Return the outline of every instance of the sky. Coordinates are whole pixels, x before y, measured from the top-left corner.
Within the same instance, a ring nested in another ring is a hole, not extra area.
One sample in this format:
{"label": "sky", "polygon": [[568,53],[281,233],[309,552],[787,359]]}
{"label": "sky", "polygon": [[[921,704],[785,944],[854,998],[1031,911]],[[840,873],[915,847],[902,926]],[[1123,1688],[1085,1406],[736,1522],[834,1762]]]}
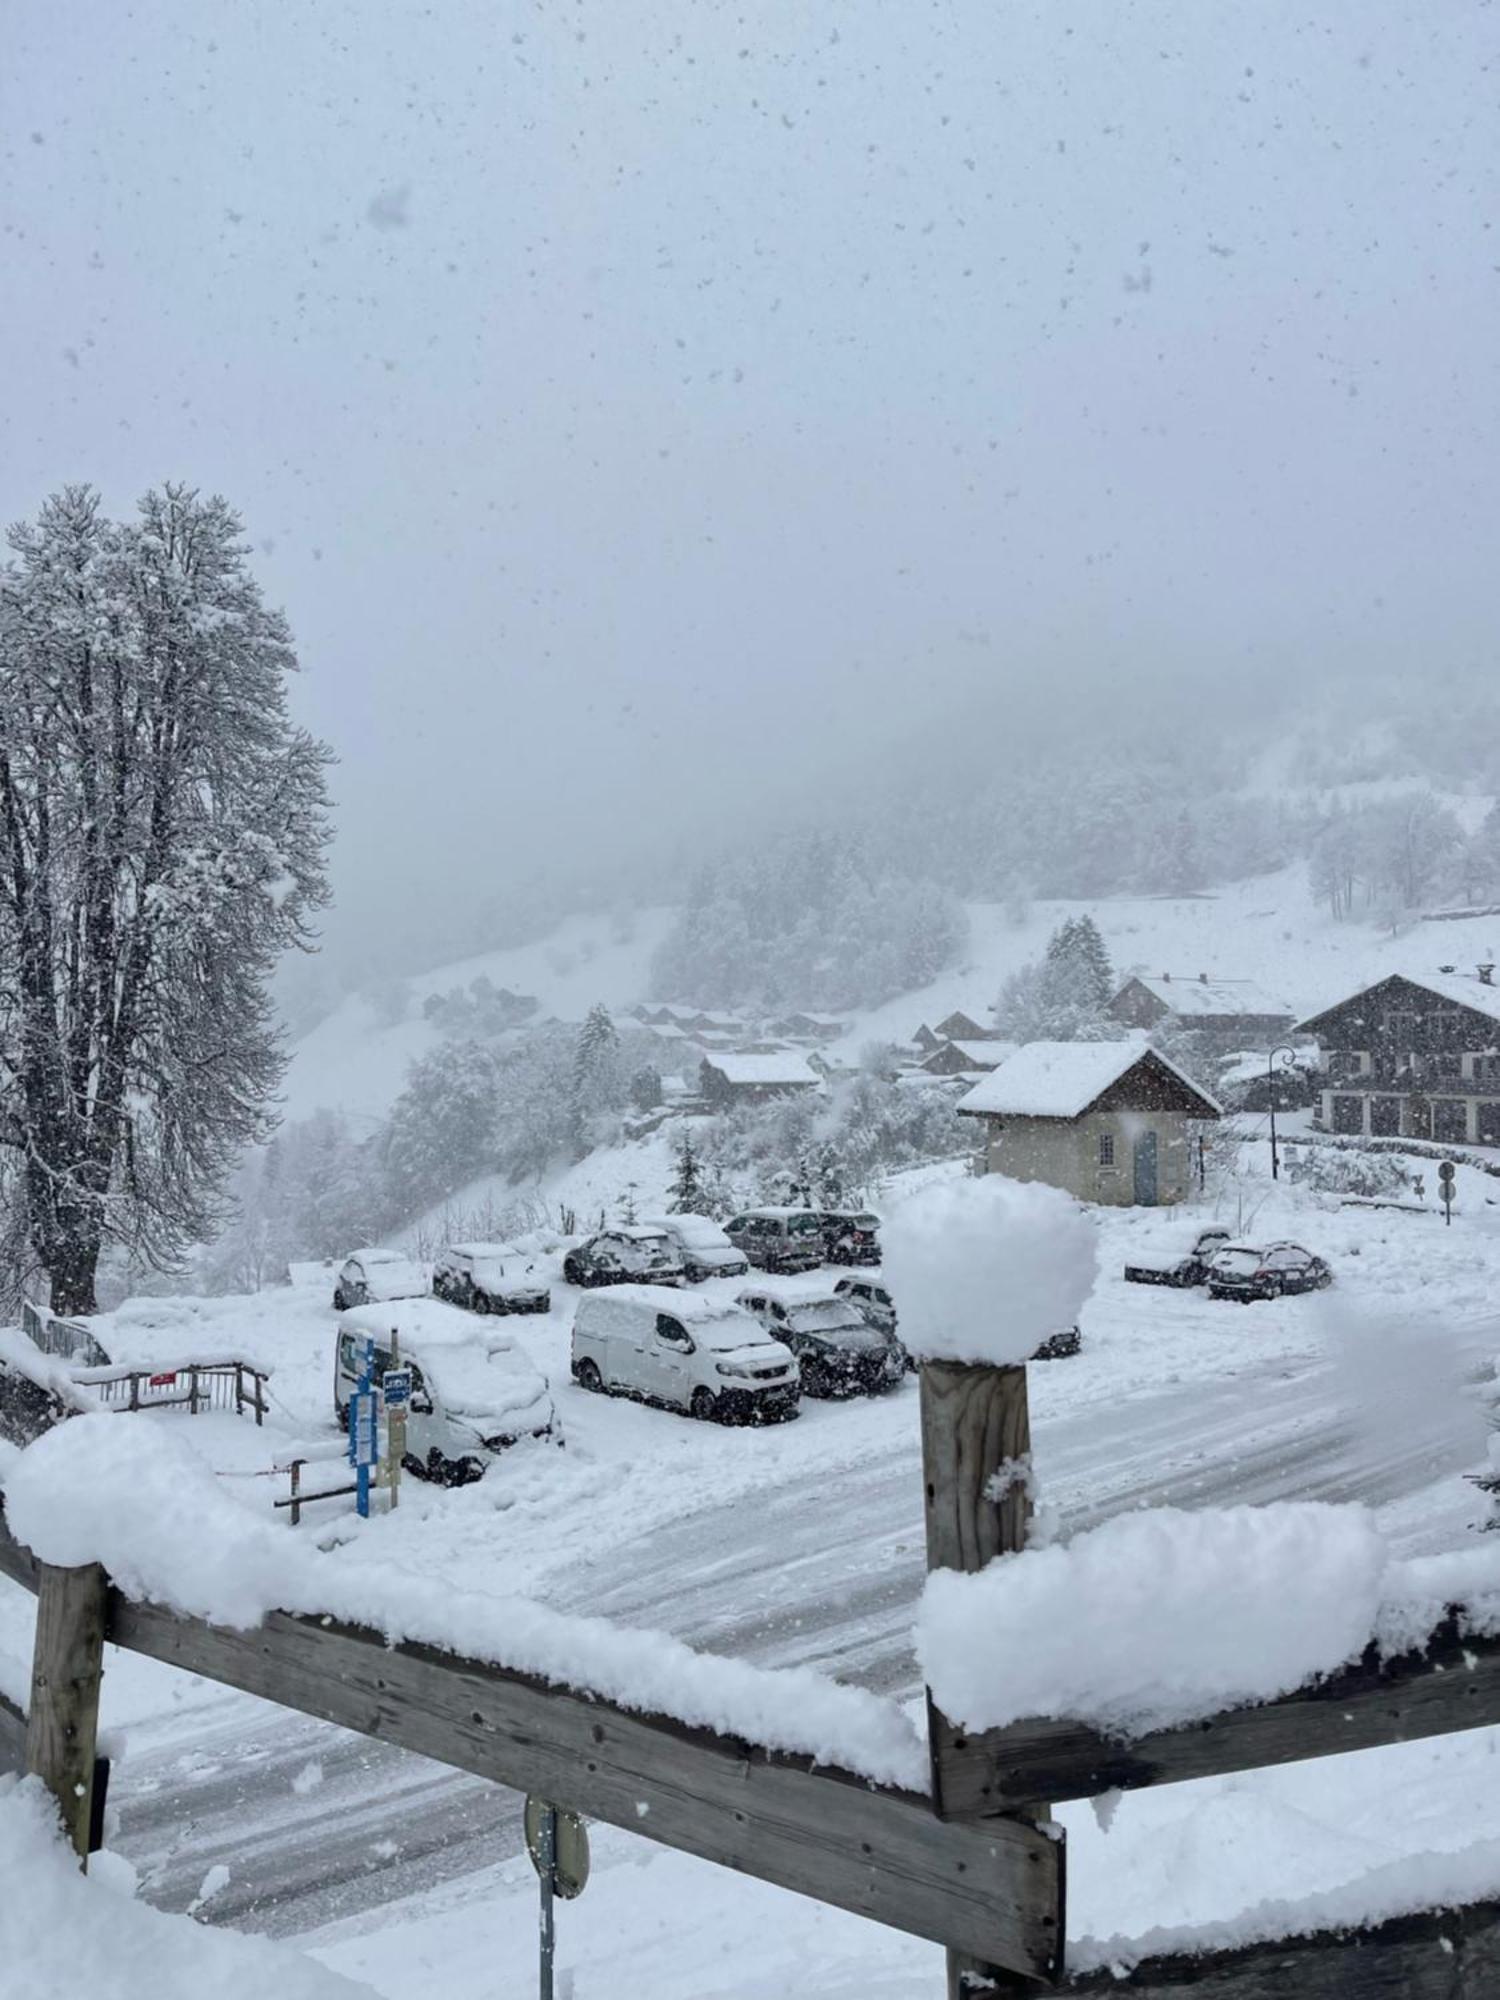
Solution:
{"label": "sky", "polygon": [[1106,702],[1292,703],[1311,675],[1487,665],[1494,605],[1500,274],[1496,135],[1500,10],[1476,0],[1263,0],[1251,9],[1180,0],[567,1],[563,4],[309,0],[7,0],[0,82],[0,511],[16,520],[65,480],[91,480],[117,512],[167,477],[223,492],[241,511],[265,592],[290,615],[303,662],[296,712],[339,753],[331,946],[422,956],[423,939],[541,876],[653,893],[663,867],[817,800],[847,797],[916,743],[1006,748],[1006,714],[1041,703],[1063,733]]}

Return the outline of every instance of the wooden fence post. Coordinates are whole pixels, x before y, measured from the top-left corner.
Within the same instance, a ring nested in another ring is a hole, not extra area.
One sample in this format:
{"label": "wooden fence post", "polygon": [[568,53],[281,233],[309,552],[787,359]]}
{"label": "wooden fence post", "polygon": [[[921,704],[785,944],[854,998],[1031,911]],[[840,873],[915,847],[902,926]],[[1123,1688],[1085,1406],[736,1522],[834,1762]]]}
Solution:
{"label": "wooden fence post", "polygon": [[57,1802],[70,1841],[84,1866],[89,1850],[106,1617],[107,1577],[100,1565],[66,1568],[40,1564],[32,1679],[27,1719],[26,1769],[41,1778]]}
{"label": "wooden fence post", "polygon": [[[927,1566],[974,1572],[998,1555],[1024,1549],[1032,1511],[1029,1412],[1025,1366],[982,1366],[946,1361],[926,1361],[921,1368],[921,1413]],[[950,1949],[947,1955],[949,2000],[967,2000],[987,1993],[999,1996],[1037,1995],[1038,1983]],[[936,1708],[929,1692],[927,1701],[934,1810],[943,1817],[943,1763],[962,1751],[962,1734]],[[1027,1817],[1047,1818],[1046,1808],[1031,1808]]]}

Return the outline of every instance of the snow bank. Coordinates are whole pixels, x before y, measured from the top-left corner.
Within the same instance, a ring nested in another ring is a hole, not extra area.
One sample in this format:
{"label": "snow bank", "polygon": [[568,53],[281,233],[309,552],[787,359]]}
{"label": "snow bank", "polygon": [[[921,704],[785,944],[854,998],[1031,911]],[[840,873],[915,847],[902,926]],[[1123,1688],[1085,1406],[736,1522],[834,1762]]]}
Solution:
{"label": "snow bank", "polygon": [[900,1307],[902,1340],[916,1357],[994,1365],[1024,1361],[1048,1335],[1075,1324],[1096,1279],[1097,1247],[1094,1229],[1079,1204],[1055,1188],[990,1175],[933,1182],[889,1212],[883,1230],[884,1278]]}
{"label": "snow bank", "polygon": [[1281,1694],[1360,1655],[1376,1628],[1388,1566],[1387,1547],[1362,1507],[1289,1503],[1193,1512],[1164,1508],[1122,1515],[1063,1544],[1000,1558],[975,1575],[938,1570],[927,1581],[918,1623],[918,1657],[940,1710],[967,1729],[998,1727],[1025,1717],[1078,1718],[1112,1734],[1138,1734]]}
{"label": "snow bank", "polygon": [[1076,1974],[1107,1966],[1122,1975],[1144,1958],[1210,1953],[1326,1932],[1363,1929],[1402,1916],[1492,1900],[1500,1891],[1500,1838],[1480,1839],[1454,1850],[1422,1850],[1371,1869],[1346,1882],[1304,1897],[1261,1900],[1231,1917],[1208,1923],[1150,1928],[1140,1935],[1071,1938],[1068,1945],[1068,1969]]}
{"label": "snow bank", "polygon": [[668,1635],[560,1613],[521,1597],[455,1588],[451,1579],[402,1564],[349,1566],[233,1499],[183,1437],[167,1428],[96,1414],[75,1419],[43,1436],[13,1461],[5,1481],[5,1509],[14,1534],[44,1560],[67,1567],[100,1561],[127,1595],[234,1628],[251,1629],[271,1610],[322,1614],[380,1630],[390,1641],[416,1640],[600,1696],[639,1712],[667,1714],[683,1722],[854,1771],[875,1781],[927,1789],[926,1750],[898,1704],[802,1668],[770,1670],[697,1652]]}
{"label": "snow bank", "polygon": [[122,1863],[85,1877],[62,1837],[52,1804],[37,1780],[0,1779],[0,1943],[4,1991],[20,2000],[44,2000],[44,1996],[88,1995],[90,2000],[218,2000],[340,2000],[368,1999],[374,1990],[283,1946],[154,1911],[113,1887],[117,1875],[130,1877]]}

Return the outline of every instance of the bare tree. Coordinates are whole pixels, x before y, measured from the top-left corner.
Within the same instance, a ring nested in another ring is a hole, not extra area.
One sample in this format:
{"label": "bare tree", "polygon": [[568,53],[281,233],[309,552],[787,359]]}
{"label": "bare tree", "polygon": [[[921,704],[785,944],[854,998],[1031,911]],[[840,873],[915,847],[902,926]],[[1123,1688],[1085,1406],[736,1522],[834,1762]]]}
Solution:
{"label": "bare tree", "polygon": [[246,564],[238,519],[223,501],[172,485],[144,497],[134,522],[107,521],[92,490],[67,487],[10,536],[15,559],[0,571],[0,1137],[19,1167],[0,1184],[16,1188],[30,1244],[59,1312],[92,1311],[100,1250],[113,1241],[157,1268],[169,1268],[222,1214],[224,1182],[244,1144],[266,1135],[284,1060],[266,987],[278,955],[310,944],[309,914],[326,900],[327,749],[289,721],[284,686],[296,663],[285,619],[265,607]]}

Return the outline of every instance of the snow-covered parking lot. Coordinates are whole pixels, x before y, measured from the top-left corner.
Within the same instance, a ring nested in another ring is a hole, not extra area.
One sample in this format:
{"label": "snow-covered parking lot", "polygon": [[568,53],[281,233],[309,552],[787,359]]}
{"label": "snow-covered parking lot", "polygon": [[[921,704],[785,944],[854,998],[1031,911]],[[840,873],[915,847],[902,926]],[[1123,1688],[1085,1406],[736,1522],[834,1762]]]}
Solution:
{"label": "snow-covered parking lot", "polygon": [[[1494,1325],[1486,1307],[1500,1272],[1500,1217],[1472,1187],[1451,1230],[1436,1215],[1313,1206],[1303,1193],[1248,1181],[1260,1201],[1246,1236],[1290,1236],[1327,1256],[1338,1274],[1331,1293],[1245,1307],[1122,1281],[1125,1262],[1170,1254],[1207,1212],[1100,1214],[1100,1281],[1084,1312],[1081,1355],[1030,1369],[1034,1441],[1045,1523],[1066,1533],[1138,1504],[1313,1498],[1366,1501],[1398,1551],[1419,1554],[1469,1542],[1483,1503],[1461,1475],[1482,1460]],[[358,1522],[343,1499],[314,1509],[293,1534],[338,1547],[338,1561],[502,1594],[663,1630],[705,1649],[770,1665],[807,1664],[904,1700],[919,1692],[910,1626],[924,1571],[915,1380],[877,1398],[805,1403],[797,1421],[764,1429],[721,1427],[582,1391],[568,1372],[573,1293],[554,1272],[552,1313],[487,1322],[518,1342],[551,1381],[566,1445],[518,1445],[478,1483],[454,1490],[406,1480],[399,1511]],[[331,1960],[396,1993],[440,1920],[480,1945],[459,1954],[450,1990],[481,1993],[507,1922],[526,1926],[517,1801],[494,1788],[130,1658],[106,1672],[106,1717],[129,1737],[115,1780],[116,1845],[140,1870],[144,1894],[168,1908],[186,1909],[216,1864],[229,1870],[199,1914],[286,1936],[341,1926],[325,1947]],[[1070,1928],[1076,1936],[1231,1918],[1242,1902],[1342,1881],[1391,1856],[1373,1831],[1322,1842],[1319,1809],[1334,1765],[1128,1799],[1107,1842],[1086,1808],[1065,1813],[1073,1844]],[[114,1319],[134,1355],[229,1347],[272,1365],[273,1420],[263,1432],[229,1418],[146,1417],[208,1455],[237,1503],[267,1513],[286,1483],[263,1470],[294,1446],[334,1446],[332,1298],[322,1283],[272,1289],[246,1299],[136,1301]],[[818,1938],[832,1995],[845,1966],[886,1967],[892,1995],[928,1979],[925,1948],[759,1888],[715,1883],[709,1871],[612,1834],[601,1841],[601,1884],[567,1916],[581,1966],[608,1964],[610,1912],[624,1896],[647,1963],[653,1926],[676,1897],[758,1930],[772,1905],[796,1911],[788,1937]],[[1242,1878],[1192,1863],[1191,1854],[1232,1829],[1261,1859]],[[1438,1789],[1452,1746],[1417,1746],[1407,1754],[1412,1783]],[[6,1586],[4,1645],[24,1657],[29,1603]],[[1174,1873],[1132,1846],[1134,1827],[1158,1858],[1165,1829],[1185,1857]],[[717,1991],[777,1991],[769,1958],[753,1980]],[[1356,1793],[1382,1758],[1344,1761]],[[401,1918],[385,1948],[369,1932]]]}

